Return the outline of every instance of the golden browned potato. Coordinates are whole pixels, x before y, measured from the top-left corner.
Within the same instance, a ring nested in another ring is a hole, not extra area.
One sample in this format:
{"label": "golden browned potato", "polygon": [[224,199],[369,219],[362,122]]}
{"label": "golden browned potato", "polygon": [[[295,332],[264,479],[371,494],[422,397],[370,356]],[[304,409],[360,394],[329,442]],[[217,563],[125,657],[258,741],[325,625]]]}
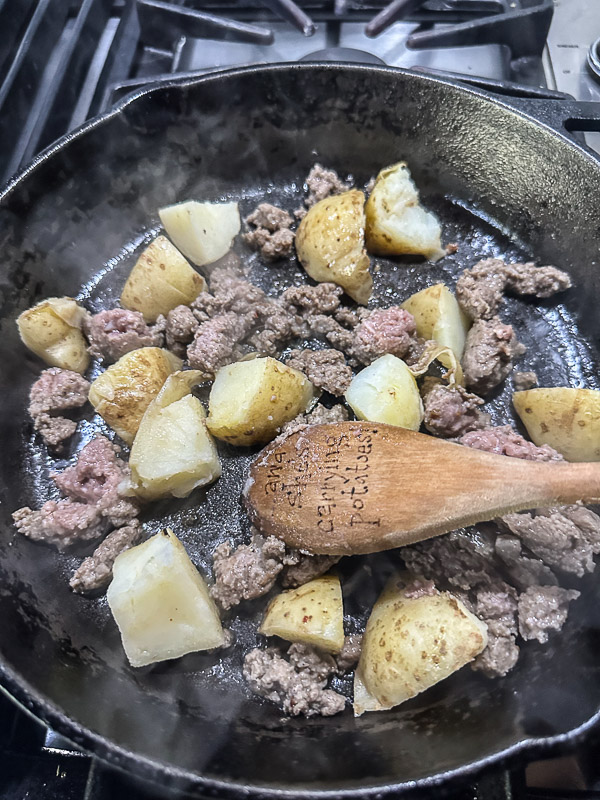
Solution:
{"label": "golden browned potato", "polygon": [[209,399],[209,415],[206,423],[211,433],[218,438],[237,445],[250,445],[269,441],[276,436],[282,425],[307,409],[314,396],[313,386],[303,374],[269,357],[242,361],[223,367],[217,372]]}
{"label": "golden browned potato", "polygon": [[537,388],[513,393],[513,404],[534,443],[539,446],[546,444],[554,448],[568,460],[573,462],[600,461],[600,391],[596,390],[561,387]]}
{"label": "golden browned potato", "polygon": [[240,232],[241,224],[237,202],[221,203],[202,203],[195,201],[187,201],[160,209],[159,215],[167,233],[179,249],[194,263],[199,266],[213,263],[224,256],[231,248],[234,237]]}
{"label": "golden browned potato", "polygon": [[417,328],[417,335],[425,339],[437,341],[441,345],[449,347],[454,353],[457,360],[462,359],[469,322],[459,306],[454,295],[444,284],[439,283],[414,294],[401,305],[414,316]]}
{"label": "golden browned potato", "polygon": [[184,547],[171,530],[167,529],[141,544],[121,553],[114,562],[113,579],[107,591],[108,604],[120,631],[124,649],[131,666],[138,667],[182,656],[188,653],[221,647],[226,641],[217,609],[209,594],[207,585],[191,561]]}
{"label": "golden browned potato", "polygon": [[299,226],[295,241],[298,258],[309,276],[319,282],[333,282],[341,286],[347,294],[359,303],[366,304],[371,296],[373,284],[369,270],[370,262],[364,246],[365,219],[364,204],[364,192],[351,190],[341,194],[329,197],[317,203],[309,210]]}
{"label": "golden browned potato", "polygon": [[86,313],[72,298],[63,297],[61,298],[48,298],[20,314],[17,320],[17,324],[21,340],[31,351],[44,360],[46,364],[83,373],[89,365],[89,356],[86,341],[81,333],[81,329]]}
{"label": "golden browned potato", "polygon": [[419,194],[405,162],[400,162],[382,170],[378,175],[372,192],[366,204],[366,244],[368,252],[381,255],[394,255],[413,254],[422,255],[431,260],[437,260],[446,254],[441,245],[441,228],[439,222],[433,213],[427,211],[420,205]]}
{"label": "golden browned potato", "polygon": [[355,376],[345,394],[345,399],[359,419],[385,423],[418,431],[424,416],[423,406],[416,380],[405,362],[393,355],[387,354],[377,359]]}
{"label": "golden browned potato", "polygon": [[159,392],[168,376],[182,366],[181,360],[168,351],[157,347],[149,347],[139,349],[126,354],[93,381],[89,395],[90,402],[107,423],[127,444],[131,445],[147,408]]}
{"label": "golden browned potato", "polygon": [[175,246],[165,236],[158,236],[142,253],[132,270],[127,280],[121,296],[121,303],[125,308],[141,312],[147,322],[154,322],[160,314],[165,315],[178,305],[190,305],[206,287],[205,279],[195,271]]}
{"label": "golden browned potato", "polygon": [[487,646],[487,627],[466,608],[462,602],[446,591],[414,597],[405,595],[403,578],[397,577],[392,579],[376,603],[367,624],[363,640],[361,657],[355,674],[354,695],[354,707],[356,716],[368,711],[389,709],[407,700],[444,679],[474,659]]}
{"label": "golden browned potato", "polygon": [[187,370],[169,375],[155,399],[149,405],[141,421],[132,446],[129,462],[132,488],[136,495],[148,500],[152,500],[167,496],[184,497],[197,487],[208,484],[220,476],[221,466],[215,445],[205,423],[206,414],[200,401],[191,394],[191,388],[201,382],[205,376],[201,371]]}
{"label": "golden browned potato", "polygon": [[312,645],[326,651],[336,653],[342,649],[344,642],[343,611],[342,593],[339,578],[332,575],[326,575],[313,580],[295,589],[283,592],[271,600],[259,631],[268,636],[276,635],[288,641]]}

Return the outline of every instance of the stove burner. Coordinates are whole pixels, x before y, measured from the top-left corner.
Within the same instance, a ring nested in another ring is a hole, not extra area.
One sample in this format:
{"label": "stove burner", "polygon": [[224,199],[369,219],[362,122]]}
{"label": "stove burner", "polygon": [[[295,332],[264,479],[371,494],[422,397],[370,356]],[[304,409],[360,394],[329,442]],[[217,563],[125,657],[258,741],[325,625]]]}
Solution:
{"label": "stove burner", "polygon": [[389,27],[394,22],[408,15],[415,10],[421,5],[422,0],[392,0],[392,2],[388,5],[371,20],[365,27],[365,32],[367,36],[374,38]]}
{"label": "stove burner", "polygon": [[363,63],[367,64],[386,65],[386,62],[380,58],[368,52],[356,48],[336,47],[334,46],[312,52],[300,58],[299,60],[305,62],[323,61],[342,62]]}
{"label": "stove burner", "polygon": [[366,35],[373,38],[379,35],[398,20],[433,7],[439,12],[448,12],[468,9],[477,16],[456,24],[433,27],[426,23],[407,37],[406,44],[409,49],[428,49],[434,47],[458,47],[489,44],[506,45],[510,51],[513,59],[529,56],[541,57],[554,11],[554,0],[529,0],[519,5],[511,0],[494,0],[486,2],[479,0],[441,0],[440,4],[432,0],[391,0],[365,27]]}
{"label": "stove burner", "polygon": [[589,69],[595,79],[600,81],[600,37],[590,45],[587,56],[587,61]]}

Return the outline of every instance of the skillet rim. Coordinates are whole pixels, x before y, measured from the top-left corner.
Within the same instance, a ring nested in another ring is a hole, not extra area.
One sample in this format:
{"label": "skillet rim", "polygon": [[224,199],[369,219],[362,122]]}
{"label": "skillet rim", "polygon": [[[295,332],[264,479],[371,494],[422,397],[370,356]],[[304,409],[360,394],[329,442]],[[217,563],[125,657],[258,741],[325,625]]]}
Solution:
{"label": "skillet rim", "polygon": [[[316,797],[326,800],[369,798],[377,800],[395,793],[434,788],[446,783],[472,777],[479,773],[526,756],[530,759],[550,756],[578,743],[589,731],[600,723],[600,709],[580,725],[556,736],[529,737],[485,757],[417,780],[330,789],[308,788],[283,788],[211,778],[132,751],[81,725],[35,689],[14,670],[0,659],[0,689],[27,712],[92,755],[119,769],[130,772],[146,781],[157,781],[164,785],[221,798],[263,798],[267,800],[312,799]],[[590,162],[600,175],[600,156],[571,136],[566,128],[558,129],[552,122],[552,117],[542,113],[540,118],[534,113],[535,103],[551,102],[550,108],[558,108],[561,101],[522,101],[497,95],[452,79],[396,67],[357,64],[350,62],[317,62],[311,62],[248,66],[182,76],[158,82],[126,95],[109,111],[88,121],[49,145],[0,189],[0,204],[35,170],[71,143],[122,114],[129,106],[147,95],[255,73],[261,74],[288,71],[310,72],[317,69],[337,73],[347,71],[402,75],[418,81],[446,86],[496,105],[543,129],[571,147]]]}

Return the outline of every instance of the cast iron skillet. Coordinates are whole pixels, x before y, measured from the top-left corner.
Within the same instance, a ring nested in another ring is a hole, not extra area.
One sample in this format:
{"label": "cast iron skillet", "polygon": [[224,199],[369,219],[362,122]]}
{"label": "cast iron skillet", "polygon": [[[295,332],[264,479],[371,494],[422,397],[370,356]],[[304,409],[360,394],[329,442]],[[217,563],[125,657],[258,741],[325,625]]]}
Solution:
{"label": "cast iron skillet", "polygon": [[[518,667],[506,679],[491,682],[467,670],[397,710],[354,719],[349,712],[331,719],[282,719],[275,707],[252,698],[239,679],[240,651],[254,643],[254,625],[263,603],[252,605],[231,623],[240,647],[221,661],[217,655],[200,654],[138,672],[128,668],[104,601],[77,597],[68,590],[66,576],[81,556],[65,559],[14,534],[9,512],[51,496],[47,474],[54,466],[32,434],[24,413],[27,391],[41,366],[17,341],[14,316],[44,296],[76,293],[94,310],[115,301],[136,252],[156,232],[158,206],[180,199],[240,197],[244,213],[266,194],[292,210],[298,201],[301,181],[316,159],[363,182],[383,166],[406,157],[427,203],[442,216],[445,242],[457,241],[459,252],[434,266],[406,260],[383,261],[376,275],[377,301],[385,305],[439,279],[451,284],[460,270],[483,256],[531,257],[570,270],[576,287],[557,303],[510,302],[504,313],[530,348],[520,367],[536,369],[543,384],[597,385],[600,214],[600,162],[566,134],[497,98],[438,79],[385,68],[321,64],[245,69],[172,83],[142,93],[50,148],[5,189],[0,206],[1,273],[0,364],[2,387],[0,648],[2,685],[23,705],[73,741],[115,765],[154,780],[207,793],[271,797],[287,795],[381,796],[404,788],[430,786],[515,755],[547,753],[577,739],[598,719],[600,706],[600,594],[595,577],[587,578],[564,632],[546,647],[529,644]],[[150,531],[169,521],[204,570],[215,543],[230,535],[239,542],[248,532],[237,498],[249,458],[223,449],[224,477],[205,494],[197,493],[182,506],[163,505],[147,515]],[[349,629],[362,623],[392,561],[378,556],[368,560],[343,565]],[[251,277],[275,293],[300,278],[295,267],[263,268],[254,257]],[[494,422],[509,421],[506,390],[494,403]],[[536,113],[553,123],[559,119],[551,103],[539,103]],[[94,422],[82,423],[82,438],[92,435]]]}

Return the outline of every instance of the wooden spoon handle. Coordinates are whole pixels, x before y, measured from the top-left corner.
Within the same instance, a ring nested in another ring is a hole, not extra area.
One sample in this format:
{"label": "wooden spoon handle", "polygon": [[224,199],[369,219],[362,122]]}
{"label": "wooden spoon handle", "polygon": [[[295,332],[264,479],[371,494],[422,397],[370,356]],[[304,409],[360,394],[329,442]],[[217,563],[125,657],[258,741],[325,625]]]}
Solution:
{"label": "wooden spoon handle", "polygon": [[567,504],[581,502],[594,504],[600,502],[600,463],[536,462],[526,462],[529,466],[526,472],[528,487],[547,498],[546,505],[557,504]]}
{"label": "wooden spoon handle", "polygon": [[288,545],[317,553],[341,555],[374,552],[401,546],[511,512],[579,501],[600,502],[600,464],[541,463],[490,454],[390,426],[364,422],[311,426],[265,448],[251,467],[245,498],[251,519],[263,532],[282,538]]}

